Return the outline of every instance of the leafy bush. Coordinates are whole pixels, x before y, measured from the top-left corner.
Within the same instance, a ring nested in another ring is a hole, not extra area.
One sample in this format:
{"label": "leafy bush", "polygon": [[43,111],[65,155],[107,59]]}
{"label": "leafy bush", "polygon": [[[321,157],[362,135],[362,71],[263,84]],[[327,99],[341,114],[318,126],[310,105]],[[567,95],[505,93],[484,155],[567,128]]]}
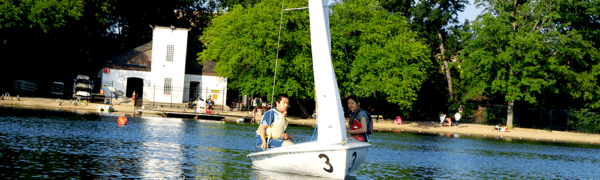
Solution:
{"label": "leafy bush", "polygon": [[575,124],[575,128],[580,131],[590,133],[600,133],[600,114],[594,112],[580,111],[573,111],[572,116],[574,120]]}

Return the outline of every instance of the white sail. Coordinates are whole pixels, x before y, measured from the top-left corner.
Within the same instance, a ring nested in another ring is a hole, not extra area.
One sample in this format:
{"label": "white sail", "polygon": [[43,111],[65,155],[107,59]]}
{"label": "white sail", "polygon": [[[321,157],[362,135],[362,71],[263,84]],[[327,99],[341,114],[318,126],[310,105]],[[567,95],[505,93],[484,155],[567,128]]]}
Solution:
{"label": "white sail", "polygon": [[305,142],[283,147],[273,148],[260,152],[251,153],[246,156],[252,158],[253,166],[258,169],[331,178],[342,179],[358,168],[364,160],[371,145],[365,142],[353,141],[342,143],[346,138],[345,120],[337,83],[334,72],[331,56],[331,47],[329,27],[329,9],[325,0],[309,0],[310,25],[312,50],[313,66],[315,81],[315,85],[318,107],[318,141]]}
{"label": "white sail", "polygon": [[331,49],[329,21],[329,9],[327,0],[309,0],[309,7],[310,27],[312,50],[313,67],[319,116],[318,127],[318,142],[324,144],[333,144],[340,143],[346,139],[345,119],[333,66],[331,56]]}

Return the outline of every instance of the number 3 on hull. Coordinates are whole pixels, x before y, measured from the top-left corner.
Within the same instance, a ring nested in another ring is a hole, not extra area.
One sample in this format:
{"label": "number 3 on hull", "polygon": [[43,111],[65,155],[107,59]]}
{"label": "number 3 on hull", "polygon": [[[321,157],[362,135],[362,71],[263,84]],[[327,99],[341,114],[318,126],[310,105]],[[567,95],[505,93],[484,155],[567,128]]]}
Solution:
{"label": "number 3 on hull", "polygon": [[323,145],[318,142],[312,142],[300,143],[295,145],[277,148],[273,148],[267,151],[252,153],[247,156],[252,159],[254,168],[272,171],[284,172],[305,175],[326,177],[329,178],[343,179],[356,169],[365,159],[368,149],[372,145],[364,142],[349,141],[344,145],[340,144],[334,145]]}
{"label": "number 3 on hull", "polygon": [[[333,172],[333,167],[330,163],[329,161],[329,157],[325,154],[321,154],[320,153],[319,158],[324,158],[326,159],[325,164],[327,166],[329,166],[329,168],[323,168],[326,172],[331,173]],[[357,156],[357,152],[355,150],[352,154],[351,159],[352,159],[351,163],[352,162],[347,170],[349,174],[352,171],[356,161]],[[349,160],[348,162],[350,162]],[[347,159],[348,161],[348,158]]]}

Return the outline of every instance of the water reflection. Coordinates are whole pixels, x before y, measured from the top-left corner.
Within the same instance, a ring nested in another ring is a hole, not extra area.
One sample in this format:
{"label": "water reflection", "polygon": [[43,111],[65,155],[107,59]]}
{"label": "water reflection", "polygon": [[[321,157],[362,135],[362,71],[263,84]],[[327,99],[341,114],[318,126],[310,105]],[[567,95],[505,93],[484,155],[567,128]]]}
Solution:
{"label": "water reflection", "polygon": [[[396,176],[412,178],[486,178],[499,178],[503,179],[524,178],[547,178],[600,177],[600,174],[595,170],[600,170],[598,167],[593,167],[600,164],[598,152],[598,147],[592,148],[583,148],[577,145],[562,146],[558,144],[545,144],[526,142],[502,141],[487,139],[458,138],[451,136],[418,135],[404,133],[388,141],[383,137],[373,137],[379,141],[373,143],[377,150],[371,151],[368,157],[369,161],[363,166],[371,166],[382,167],[389,170],[378,174],[376,178],[383,178]],[[366,174],[370,174],[372,169],[363,167],[358,170],[367,170]],[[393,157],[395,164],[381,157]],[[387,136],[383,133],[375,136]]]}
{"label": "water reflection", "polygon": [[[186,119],[151,117],[128,117],[128,125],[119,127],[116,122],[117,116],[103,116],[95,120],[79,120],[0,117],[0,177],[7,179],[49,178],[58,179],[119,179],[124,178],[147,179],[165,178],[170,179],[229,179],[233,178],[250,179],[314,179],[314,177],[264,171],[253,169],[250,160],[245,156],[254,151],[253,140],[257,125]],[[497,140],[493,138],[474,139],[467,135],[451,134],[424,135],[405,133],[374,133],[372,137],[372,147],[362,165],[348,178],[353,179],[584,179],[600,177],[600,152],[597,146],[565,144],[539,143],[515,140],[511,141]],[[310,140],[314,129],[306,127],[289,127],[289,131],[299,143]]]}
{"label": "water reflection", "polygon": [[[143,178],[148,179],[158,177],[177,177],[184,173],[180,169],[182,160],[184,160],[181,147],[181,142],[178,142],[182,139],[181,135],[185,133],[182,119],[171,118],[173,119],[167,119],[160,121],[147,120],[142,122],[147,127],[138,133],[146,135],[141,138],[143,149],[140,150],[145,153],[144,154],[141,159]],[[161,138],[162,140],[158,141],[153,138]]]}
{"label": "water reflection", "polygon": [[[331,180],[328,178],[318,177],[312,176],[300,175],[288,173],[269,171],[264,170],[260,170],[254,167],[252,169],[248,169],[248,173],[247,173],[250,179],[271,180],[292,179],[301,179],[322,180]],[[355,179],[354,175],[346,178],[347,179]]]}

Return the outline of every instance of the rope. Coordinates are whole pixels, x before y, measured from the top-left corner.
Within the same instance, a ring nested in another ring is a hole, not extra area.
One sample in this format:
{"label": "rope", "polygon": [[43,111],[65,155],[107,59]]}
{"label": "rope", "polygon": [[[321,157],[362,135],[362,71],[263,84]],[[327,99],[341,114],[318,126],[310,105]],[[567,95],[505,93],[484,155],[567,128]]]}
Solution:
{"label": "rope", "polygon": [[[278,40],[276,57],[276,61],[274,73],[273,89],[272,90],[271,105],[273,105],[274,97],[274,92],[276,81],[277,68],[279,51],[280,46],[281,32],[283,13],[284,10],[299,10],[306,9],[309,7],[294,8],[284,9],[284,0],[282,0],[282,4],[280,16],[280,20],[278,36]],[[338,28],[340,32],[341,37],[344,48],[345,55],[348,66],[349,72],[351,76],[353,87],[353,91],[355,95],[356,93],[356,87],[351,69],[351,66],[349,62],[349,59],[346,46],[343,37],[343,32],[341,28],[341,26],[340,15],[337,16],[338,22]],[[313,139],[317,131],[318,127],[317,124],[313,133],[313,137],[311,137],[311,141]],[[348,139],[347,137],[346,140],[341,143],[345,144]],[[267,144],[270,139],[269,137],[267,142]],[[358,96],[357,98],[358,103],[359,103]]]}
{"label": "rope", "polygon": [[270,134],[266,142],[267,144],[266,150],[269,150],[270,149],[269,144],[269,143],[271,139],[270,138]]}
{"label": "rope", "polygon": [[[346,46],[344,38],[342,29],[341,28],[341,23],[340,16],[341,16],[339,12],[337,16],[338,24],[338,30],[340,31],[340,35],[342,40],[343,45],[346,59],[348,67],[352,82],[354,95],[355,95],[357,103],[357,105],[360,109],[359,103],[360,105],[360,101],[356,92],[356,87],[353,75],[351,69],[351,64],[350,64]],[[348,140],[348,138],[342,142],[342,145],[345,145]],[[340,3],[336,0],[336,2]],[[334,7],[336,7],[335,5]]]}
{"label": "rope", "polygon": [[[357,99],[357,105],[360,103],[359,100],[358,96],[356,92],[356,86],[355,84],[353,75],[351,69],[351,64],[349,63],[349,59],[346,46],[345,44],[342,28],[341,30],[341,25],[340,14],[339,12],[337,16],[338,24],[338,28],[340,32],[340,34],[342,41],[344,49],[346,60],[348,65],[349,73],[350,73],[353,86],[353,94],[355,94]],[[335,1],[339,3],[337,0]],[[335,5],[334,7],[336,7]]]}
{"label": "rope", "polygon": [[274,70],[274,76],[272,94],[270,107],[271,106],[273,105],[274,97],[274,92],[276,81],[277,67],[278,63],[278,59],[280,44],[281,35],[282,19],[284,8],[284,0],[282,0],[282,3],[280,17],[280,22],[279,26],[278,39],[276,55],[276,62]]}
{"label": "rope", "polygon": [[308,9],[308,7],[302,7],[300,8],[295,8],[283,9],[286,10],[297,10]]}
{"label": "rope", "polygon": [[347,139],[343,141],[342,144],[343,145],[345,145],[349,138],[345,138]]}

